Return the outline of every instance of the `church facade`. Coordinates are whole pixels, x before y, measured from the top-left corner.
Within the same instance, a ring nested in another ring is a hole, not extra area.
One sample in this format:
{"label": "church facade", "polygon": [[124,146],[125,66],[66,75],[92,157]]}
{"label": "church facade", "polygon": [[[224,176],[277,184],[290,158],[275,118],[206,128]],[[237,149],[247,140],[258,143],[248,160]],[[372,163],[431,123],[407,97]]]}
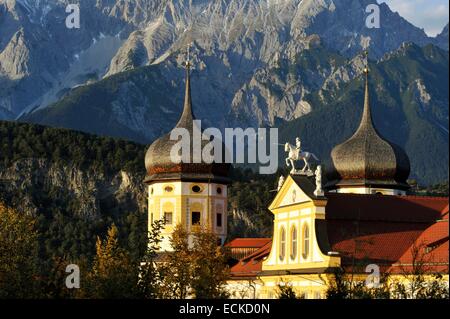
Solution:
{"label": "church facade", "polygon": [[[448,198],[438,198],[411,196],[407,195],[410,166],[408,156],[400,147],[383,138],[374,125],[371,114],[369,94],[368,68],[366,71],[364,110],[359,127],[352,137],[334,148],[331,154],[332,163],[325,169],[326,181],[322,186],[322,171],[320,166],[316,171],[296,172],[281,178],[278,190],[269,208],[274,215],[273,236],[269,238],[238,238],[227,242],[227,194],[230,183],[228,163],[196,163],[192,160],[188,163],[173,163],[169,153],[175,143],[168,134],[155,141],[148,150],[145,158],[147,173],[145,181],[148,189],[148,223],[150,228],[153,220],[164,219],[166,224],[162,234],[163,240],[160,248],[162,252],[171,250],[169,240],[176,224],[191,232],[200,227],[213,231],[234,257],[228,288],[233,298],[276,298],[278,285],[289,284],[297,294],[307,298],[323,298],[337,268],[364,280],[373,270],[399,277],[412,271],[419,252],[428,275],[440,273],[448,280],[449,257],[448,252]],[[184,128],[191,132],[194,119],[190,89],[189,65],[187,65],[186,89],[183,113],[175,128]]]}

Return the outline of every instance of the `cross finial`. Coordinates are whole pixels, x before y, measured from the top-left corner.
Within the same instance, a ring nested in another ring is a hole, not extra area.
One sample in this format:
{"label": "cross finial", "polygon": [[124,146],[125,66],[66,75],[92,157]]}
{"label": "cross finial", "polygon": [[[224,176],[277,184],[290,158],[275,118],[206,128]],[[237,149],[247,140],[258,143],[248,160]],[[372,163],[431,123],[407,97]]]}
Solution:
{"label": "cross finial", "polygon": [[190,42],[187,46],[186,59],[185,65],[187,70],[189,71],[191,66],[190,57],[190,49],[191,45]]}
{"label": "cross finial", "polygon": [[368,59],[369,55],[369,52],[368,47],[365,51],[364,49],[365,64],[364,73],[367,74],[369,73],[369,63]]}

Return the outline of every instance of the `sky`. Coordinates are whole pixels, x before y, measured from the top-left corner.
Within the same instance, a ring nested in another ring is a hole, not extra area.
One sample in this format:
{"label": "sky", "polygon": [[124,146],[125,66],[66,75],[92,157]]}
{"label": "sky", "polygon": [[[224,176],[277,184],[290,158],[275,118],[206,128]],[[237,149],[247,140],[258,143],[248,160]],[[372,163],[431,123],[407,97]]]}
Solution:
{"label": "sky", "polygon": [[404,18],[416,26],[424,29],[429,36],[434,36],[440,33],[449,20],[449,0],[378,0],[379,3],[384,2],[388,4],[392,11],[397,12]]}

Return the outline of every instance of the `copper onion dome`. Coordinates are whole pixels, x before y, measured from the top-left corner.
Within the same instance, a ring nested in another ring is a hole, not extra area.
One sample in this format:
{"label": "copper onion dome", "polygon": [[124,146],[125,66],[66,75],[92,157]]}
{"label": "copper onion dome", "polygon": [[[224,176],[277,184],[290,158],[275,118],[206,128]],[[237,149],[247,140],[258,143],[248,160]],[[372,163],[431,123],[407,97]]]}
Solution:
{"label": "copper onion dome", "polygon": [[332,164],[327,173],[327,178],[329,182],[326,186],[327,190],[331,190],[344,187],[374,187],[405,190],[409,188],[407,183],[407,179],[410,173],[410,164],[408,156],[401,147],[382,138],[375,127],[372,119],[369,100],[369,88],[368,77],[369,71],[367,67],[364,72],[366,77],[365,82],[365,94],[364,109],[360,125],[352,137],[343,143],[334,147],[331,153]]}
{"label": "copper onion dome", "polygon": [[[192,107],[190,80],[190,65],[188,61],[186,64],[186,81],[184,107],[183,112],[178,122],[174,128],[184,128],[189,132],[191,149],[189,159],[189,161],[178,163],[173,162],[170,155],[172,148],[179,140],[170,140],[170,132],[154,141],[148,149],[145,158],[145,164],[147,175],[144,181],[147,183],[163,180],[185,180],[215,182],[225,183],[229,182],[228,176],[230,165],[225,163],[204,163],[198,153],[193,153],[193,127],[195,118]],[[201,149],[210,142],[201,139]],[[225,148],[222,143],[223,149],[221,154],[225,154]]]}

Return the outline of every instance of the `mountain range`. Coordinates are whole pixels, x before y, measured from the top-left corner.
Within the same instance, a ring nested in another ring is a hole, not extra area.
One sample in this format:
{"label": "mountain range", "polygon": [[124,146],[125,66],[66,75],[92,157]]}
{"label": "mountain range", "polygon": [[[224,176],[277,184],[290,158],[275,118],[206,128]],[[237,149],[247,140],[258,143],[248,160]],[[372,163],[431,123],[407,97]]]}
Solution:
{"label": "mountain range", "polygon": [[[326,158],[332,144],[346,137],[357,123],[361,106],[360,77],[364,64],[363,49],[370,47],[371,65],[374,69],[372,82],[376,119],[384,133],[406,148],[412,159],[413,176],[426,184],[447,178],[448,153],[440,150],[448,149],[448,88],[443,86],[448,84],[448,24],[436,38],[430,37],[384,5],[380,4],[381,28],[369,29],[366,25],[366,8],[373,0],[123,0],[80,0],[81,29],[67,29],[64,24],[66,4],[78,1],[54,0],[0,0],[0,119],[10,119],[68,128],[147,143],[168,130],[176,121],[182,107],[184,75],[183,65],[187,45],[192,44],[190,59],[193,63],[192,86],[195,113],[205,124],[222,128],[230,126],[278,126],[285,140],[297,135],[303,135],[308,147]],[[318,138],[323,129],[331,133],[340,124],[337,134]]]}

